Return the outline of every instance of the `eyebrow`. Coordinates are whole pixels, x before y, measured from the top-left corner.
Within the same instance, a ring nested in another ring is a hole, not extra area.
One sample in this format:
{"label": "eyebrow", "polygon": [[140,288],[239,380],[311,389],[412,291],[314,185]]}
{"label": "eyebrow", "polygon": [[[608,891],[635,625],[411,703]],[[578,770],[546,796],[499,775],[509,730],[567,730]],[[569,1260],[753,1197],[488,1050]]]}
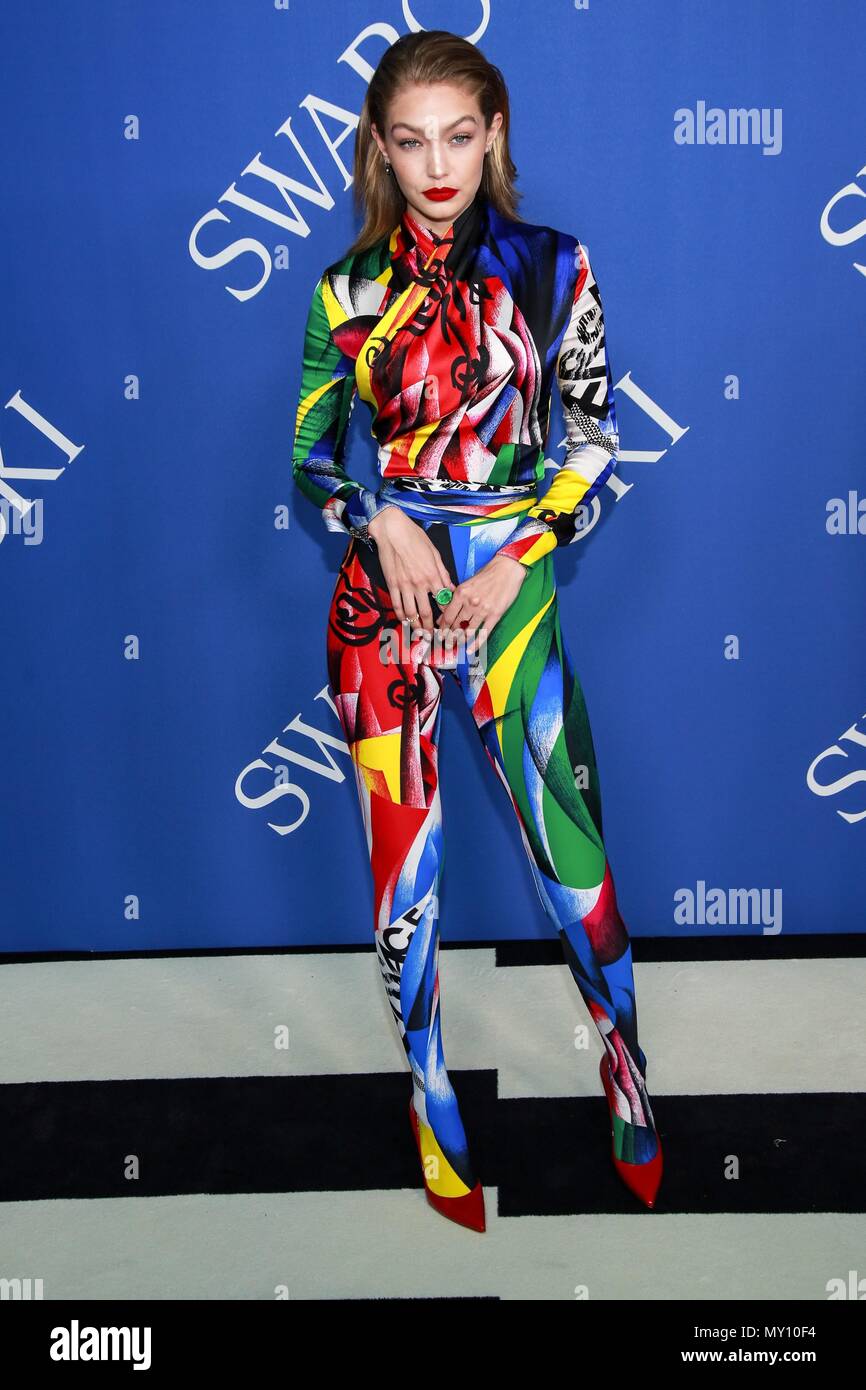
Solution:
{"label": "eyebrow", "polygon": [[[416,134],[424,134],[424,128],[414,127],[405,122],[396,122],[391,127],[392,133],[399,127],[405,128]],[[449,130],[464,121],[471,121],[477,125],[477,119],[471,115],[464,115],[443,128]]]}

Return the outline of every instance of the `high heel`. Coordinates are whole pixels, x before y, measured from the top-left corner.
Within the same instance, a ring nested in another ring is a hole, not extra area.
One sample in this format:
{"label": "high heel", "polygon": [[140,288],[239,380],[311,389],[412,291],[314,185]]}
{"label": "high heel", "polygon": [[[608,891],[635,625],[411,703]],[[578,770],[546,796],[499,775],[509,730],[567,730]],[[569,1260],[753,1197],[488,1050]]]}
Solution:
{"label": "high heel", "polygon": [[658,1147],[652,1159],[640,1164],[627,1162],[616,1157],[615,1148],[615,1125],[618,1118],[611,1083],[610,1059],[606,1051],[600,1060],[600,1076],[610,1111],[611,1125],[611,1154],[615,1168],[626,1185],[650,1210],[654,1209],[655,1200],[663,1173],[663,1154],[660,1136],[656,1135]]}
{"label": "high heel", "polygon": [[411,1123],[421,1162],[425,1188],[428,1202],[440,1213],[459,1224],[482,1233],[486,1231],[483,1191],[479,1181],[470,1191],[453,1171],[441,1151],[429,1126],[424,1125],[428,1153],[434,1153],[439,1159],[440,1171],[448,1174],[448,1178],[437,1180],[441,1185],[456,1189],[451,1193],[433,1191],[428,1182],[419,1126],[422,1124],[414,1107],[414,1097],[410,1097],[409,1110]]}

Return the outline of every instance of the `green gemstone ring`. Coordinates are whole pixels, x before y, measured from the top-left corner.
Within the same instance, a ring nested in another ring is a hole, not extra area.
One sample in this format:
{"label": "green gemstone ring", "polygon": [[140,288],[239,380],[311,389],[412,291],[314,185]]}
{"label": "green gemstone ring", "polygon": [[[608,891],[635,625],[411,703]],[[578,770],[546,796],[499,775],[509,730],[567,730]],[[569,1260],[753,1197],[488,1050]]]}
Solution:
{"label": "green gemstone ring", "polygon": [[441,606],[447,605],[453,598],[453,590],[449,588],[442,588],[435,594],[435,599],[438,605]]}

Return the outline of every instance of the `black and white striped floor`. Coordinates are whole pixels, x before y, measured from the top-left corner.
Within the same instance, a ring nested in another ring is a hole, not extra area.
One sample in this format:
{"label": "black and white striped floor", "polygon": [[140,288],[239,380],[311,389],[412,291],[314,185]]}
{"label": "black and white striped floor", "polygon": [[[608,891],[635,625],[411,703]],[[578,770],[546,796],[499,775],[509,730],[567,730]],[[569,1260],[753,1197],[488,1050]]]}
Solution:
{"label": "black and white striped floor", "polygon": [[866,963],[861,936],[679,940],[633,939],[641,1043],[649,1059],[648,1084],[667,1160],[657,1210],[645,1211],[619,1181],[610,1159],[607,1109],[597,1076],[601,1046],[556,942],[441,947],[440,974],[445,1054],[485,1193],[488,1229],[484,1236],[456,1227],[427,1206],[408,1116],[409,1076],[372,949],[4,959],[0,970],[2,1175],[0,1179],[0,1278],[41,1279],[44,1299],[337,1299],[448,1296],[503,1299],[827,1299],[836,1279],[851,1287],[866,1274],[866,1065]]}

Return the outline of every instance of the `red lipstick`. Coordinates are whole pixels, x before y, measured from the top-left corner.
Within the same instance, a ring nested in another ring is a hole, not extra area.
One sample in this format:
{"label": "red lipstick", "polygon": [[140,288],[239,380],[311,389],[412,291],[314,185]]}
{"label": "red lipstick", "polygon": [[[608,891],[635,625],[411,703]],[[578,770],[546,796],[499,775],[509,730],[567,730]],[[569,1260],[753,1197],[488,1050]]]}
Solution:
{"label": "red lipstick", "polygon": [[446,201],[456,196],[458,190],[445,186],[447,187],[432,187],[423,191],[423,196],[433,201]]}

